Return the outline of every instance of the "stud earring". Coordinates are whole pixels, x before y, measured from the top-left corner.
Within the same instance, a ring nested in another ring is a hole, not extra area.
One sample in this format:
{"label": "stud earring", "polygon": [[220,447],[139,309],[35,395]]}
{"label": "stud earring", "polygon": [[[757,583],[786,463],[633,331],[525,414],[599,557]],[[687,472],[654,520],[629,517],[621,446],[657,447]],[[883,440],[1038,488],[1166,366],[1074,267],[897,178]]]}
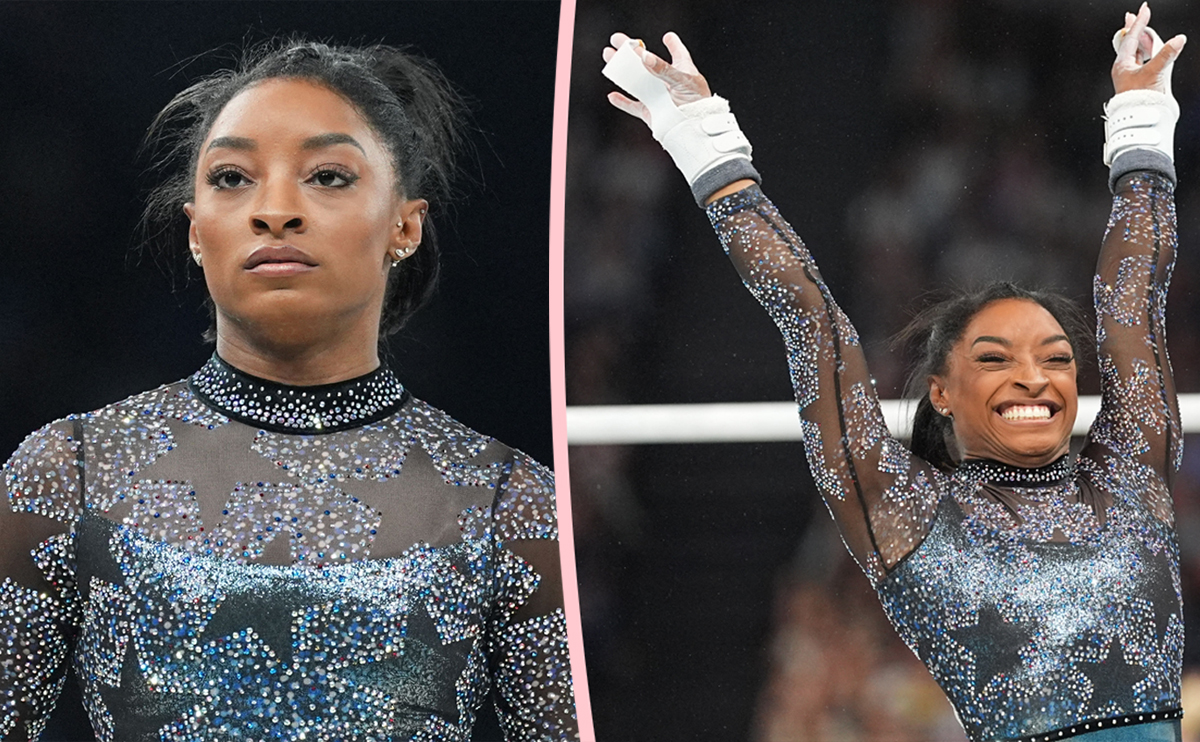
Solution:
{"label": "stud earring", "polygon": [[393,268],[400,264],[400,262],[410,254],[411,250],[410,248],[406,248],[395,251],[391,265]]}
{"label": "stud earring", "polygon": [[192,253],[193,259],[198,266],[202,266],[202,255],[198,250]]}

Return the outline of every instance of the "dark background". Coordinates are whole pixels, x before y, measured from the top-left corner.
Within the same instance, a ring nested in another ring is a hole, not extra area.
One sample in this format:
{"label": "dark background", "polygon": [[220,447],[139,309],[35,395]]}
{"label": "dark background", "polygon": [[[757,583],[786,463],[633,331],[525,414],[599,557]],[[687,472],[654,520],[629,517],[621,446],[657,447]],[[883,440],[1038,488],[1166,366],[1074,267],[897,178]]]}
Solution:
{"label": "dark background", "polygon": [[[1092,273],[1111,202],[1102,152],[1102,105],[1111,95],[1112,35],[1141,0],[884,0],[731,3],[714,0],[579,0],[576,8],[569,135],[565,268],[568,405],[782,401],[792,398],[779,331],[740,283],[683,180],[642,123],[608,106],[600,52],[614,30],[641,37],[663,57],[662,33],[677,30],[716,93],[727,98],[750,140],[766,192],[805,240],[839,302],[859,329],[881,397],[898,397],[906,361],[887,347],[929,289],[1001,279],[1054,288],[1090,307]],[[898,642],[863,575],[850,562],[809,479],[800,443],[571,447],[570,472],[584,636],[598,739],[924,742],[964,738],[948,704],[918,661]],[[1191,34],[1173,80],[1183,114],[1176,132],[1180,249],[1169,305],[1170,348],[1180,392],[1200,392],[1200,194],[1200,7],[1177,0],[1157,0],[1152,25],[1165,35]],[[1198,686],[1200,574],[1200,440],[1191,435],[1176,493],[1188,631],[1185,708]],[[1093,367],[1081,374],[1081,393],[1097,393]]]}
{"label": "dark background", "polygon": [[[294,30],[337,43],[403,44],[434,60],[473,102],[472,153],[463,158],[459,200],[431,211],[444,252],[443,279],[436,299],[388,342],[392,364],[410,391],[467,424],[550,464],[552,459],[548,356],[548,220],[551,126],[559,8],[558,2],[413,2],[49,2],[0,4],[0,325],[0,458],[6,458],[26,434],[57,417],[90,410],[192,373],[213,350],[199,338],[208,324],[201,276],[180,243],[174,281],[149,257],[130,254],[146,185],[135,157],[140,138],[156,112],[189,83],[227,64],[244,44]],[[82,732],[56,730],[44,740],[76,739]],[[192,61],[193,56],[218,48],[225,53]],[[60,718],[80,713],[67,707]]]}

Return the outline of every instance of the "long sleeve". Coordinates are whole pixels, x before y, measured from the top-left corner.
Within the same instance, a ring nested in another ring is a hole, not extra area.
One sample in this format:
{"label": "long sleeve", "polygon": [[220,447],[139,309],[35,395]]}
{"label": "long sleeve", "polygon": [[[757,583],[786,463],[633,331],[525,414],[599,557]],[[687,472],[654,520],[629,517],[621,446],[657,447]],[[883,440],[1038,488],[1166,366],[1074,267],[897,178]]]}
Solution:
{"label": "long sleeve", "polygon": [[842,534],[847,547],[870,578],[876,582],[920,543],[928,529],[945,486],[941,473],[913,455],[888,433],[856,331],[833,299],[808,250],[756,185],[710,204],[707,212],[728,254],[747,287],[769,313],[783,334],[796,400],[799,407],[806,454],[813,477]]}
{"label": "long sleeve", "polygon": [[1161,520],[1172,522],[1169,489],[1181,462],[1183,441],[1174,384],[1166,348],[1165,321],[1166,296],[1175,258],[1176,228],[1172,181],[1157,172],[1143,171],[1122,176],[1115,184],[1113,207],[1100,254],[1094,288],[1099,366],[1102,388],[1102,409],[1090,432],[1084,456],[1100,459],[1099,447],[1139,467],[1149,485],[1144,496],[1149,507]]}
{"label": "long sleeve", "polygon": [[518,453],[507,476],[500,484],[492,514],[493,535],[498,545],[496,608],[489,627],[489,663],[495,686],[496,708],[508,742],[554,741],[579,738],[572,684],[563,599],[553,478],[553,473]]}
{"label": "long sleeve", "polygon": [[4,467],[0,488],[0,647],[0,740],[34,740],[39,736],[60,693],[65,676],[65,665],[78,624],[77,592],[75,582],[74,525],[81,511],[78,434],[70,420],[47,426],[26,439]]}

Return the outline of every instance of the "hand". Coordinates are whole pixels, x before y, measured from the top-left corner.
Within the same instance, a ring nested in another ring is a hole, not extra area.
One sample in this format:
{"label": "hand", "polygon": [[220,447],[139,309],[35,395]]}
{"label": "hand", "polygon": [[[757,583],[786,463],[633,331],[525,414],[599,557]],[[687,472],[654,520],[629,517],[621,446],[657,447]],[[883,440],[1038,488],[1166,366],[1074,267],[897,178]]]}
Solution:
{"label": "hand", "polygon": [[[1170,79],[1173,62],[1178,57],[1186,42],[1186,35],[1178,35],[1167,41],[1155,55],[1151,56],[1157,39],[1153,31],[1149,29],[1150,11],[1148,4],[1144,2],[1136,15],[1126,12],[1124,27],[1120,33],[1124,34],[1117,49],[1117,56],[1112,68],[1112,77],[1115,93],[1144,89],[1171,94]],[[1149,61],[1142,62],[1143,57]]]}
{"label": "hand", "polygon": [[[639,45],[635,50],[648,70],[665,84],[673,102],[677,106],[697,101],[712,95],[706,80],[698,71],[682,41],[675,32],[669,32],[663,36],[663,41],[671,55],[671,64]],[[645,105],[618,92],[612,92],[606,97],[613,106],[650,124],[650,114]],[[610,37],[610,46],[604,49],[603,57],[606,63],[615,55],[617,49],[629,41],[631,37],[619,32]]]}

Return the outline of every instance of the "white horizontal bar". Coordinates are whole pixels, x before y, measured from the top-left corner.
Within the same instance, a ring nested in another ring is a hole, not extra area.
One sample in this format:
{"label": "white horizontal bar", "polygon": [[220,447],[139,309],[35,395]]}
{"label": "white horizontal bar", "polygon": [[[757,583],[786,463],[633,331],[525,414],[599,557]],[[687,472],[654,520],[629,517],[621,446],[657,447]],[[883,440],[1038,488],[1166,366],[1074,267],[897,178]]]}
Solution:
{"label": "white horizontal bar", "polygon": [[[567,408],[568,443],[572,445],[594,445],[672,443],[788,441],[801,439],[797,408],[794,402],[755,402],[668,405],[571,406]],[[895,437],[909,437],[913,400],[881,400],[881,406],[889,428]],[[1182,394],[1178,398],[1184,433],[1200,433],[1200,394]],[[1074,435],[1085,435],[1099,410],[1099,396],[1084,396],[1079,398],[1079,411],[1073,431]]]}

